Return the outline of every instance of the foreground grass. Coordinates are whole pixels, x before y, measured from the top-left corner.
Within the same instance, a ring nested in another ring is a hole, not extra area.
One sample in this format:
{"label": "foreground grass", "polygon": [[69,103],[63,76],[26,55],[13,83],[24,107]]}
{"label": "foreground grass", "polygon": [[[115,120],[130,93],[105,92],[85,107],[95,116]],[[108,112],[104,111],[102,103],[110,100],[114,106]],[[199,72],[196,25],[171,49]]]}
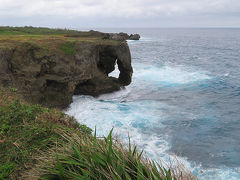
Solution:
{"label": "foreground grass", "polygon": [[41,151],[46,150],[50,148],[57,142],[64,143],[64,140],[58,132],[59,128],[63,132],[68,133],[78,131],[87,135],[91,134],[91,129],[77,123],[74,118],[70,117],[59,111],[55,109],[44,108],[38,105],[33,105],[31,106],[17,100],[14,98],[18,98],[15,92],[10,92],[4,89],[0,89],[0,179],[7,179],[9,178],[18,179],[24,171],[32,167],[36,162],[36,155]]}
{"label": "foreground grass", "polygon": [[[32,180],[39,177],[43,180],[48,179],[94,179],[98,180],[102,179],[117,180],[166,180],[189,179],[196,179],[190,172],[186,172],[183,168],[178,172],[171,168],[165,168],[157,163],[148,159],[143,157],[143,152],[138,152],[136,146],[132,147],[130,142],[127,149],[116,139],[112,138],[112,130],[108,136],[103,139],[99,139],[91,136],[86,136],[72,135],[64,133],[62,135],[65,140],[66,138],[66,145],[59,148],[49,151],[43,156],[39,157],[38,171],[30,171],[29,176]],[[48,158],[52,156],[52,160]],[[36,175],[38,176],[32,176],[32,174]]]}
{"label": "foreground grass", "polygon": [[50,109],[44,108],[38,105],[28,105],[23,102],[16,100],[18,97],[16,93],[17,90],[12,88],[11,90],[0,89],[0,179],[97,179],[116,179],[123,180],[134,179],[138,180],[149,179],[167,180],[178,179],[195,179],[195,177],[184,169],[178,169],[166,168],[144,157],[142,152],[139,152],[135,146],[131,146],[130,141],[128,147],[121,144],[118,139],[112,137],[112,130],[107,137],[100,139],[96,137],[96,132],[91,136],[91,129],[76,122],[74,118],[70,117],[55,109]]}

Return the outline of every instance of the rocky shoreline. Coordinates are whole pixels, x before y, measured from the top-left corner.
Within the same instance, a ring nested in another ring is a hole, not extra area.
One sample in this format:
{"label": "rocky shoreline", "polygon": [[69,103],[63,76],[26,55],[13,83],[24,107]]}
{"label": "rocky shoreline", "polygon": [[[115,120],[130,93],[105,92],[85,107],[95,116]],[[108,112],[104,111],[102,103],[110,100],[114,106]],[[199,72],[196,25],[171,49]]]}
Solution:
{"label": "rocky shoreline", "polygon": [[[17,89],[20,94],[29,102],[36,103],[49,107],[56,107],[63,108],[69,105],[72,101],[72,95],[88,95],[97,96],[104,93],[112,92],[118,90],[123,86],[130,85],[133,71],[131,64],[131,55],[126,39],[139,39],[140,35],[128,35],[125,33],[114,34],[108,33],[103,33],[95,31],[89,31],[88,34],[70,35],[64,36],[60,38],[51,36],[44,39],[37,39],[33,41],[32,38],[21,40],[7,39],[0,39],[0,45],[7,42],[10,43],[10,47],[0,46],[0,85]],[[120,73],[118,78],[110,77],[107,75],[113,71],[117,63]],[[93,41],[83,39],[83,37],[98,38]]]}

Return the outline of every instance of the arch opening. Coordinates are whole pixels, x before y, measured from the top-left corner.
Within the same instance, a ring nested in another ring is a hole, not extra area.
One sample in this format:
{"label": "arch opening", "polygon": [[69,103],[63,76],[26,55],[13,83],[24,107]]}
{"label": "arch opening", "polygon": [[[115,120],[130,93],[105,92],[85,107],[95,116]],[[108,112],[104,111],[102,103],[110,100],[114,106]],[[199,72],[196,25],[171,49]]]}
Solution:
{"label": "arch opening", "polygon": [[112,72],[108,74],[108,76],[116,78],[119,78],[120,72],[119,67],[118,69],[118,65],[115,61],[115,68]]}

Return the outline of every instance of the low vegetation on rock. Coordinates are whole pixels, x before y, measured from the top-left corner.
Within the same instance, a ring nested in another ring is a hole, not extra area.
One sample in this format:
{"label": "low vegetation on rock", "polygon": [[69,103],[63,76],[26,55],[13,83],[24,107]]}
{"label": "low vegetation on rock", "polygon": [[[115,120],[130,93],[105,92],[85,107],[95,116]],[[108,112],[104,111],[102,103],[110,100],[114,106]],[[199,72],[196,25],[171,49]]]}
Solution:
{"label": "low vegetation on rock", "polygon": [[56,35],[81,36],[99,36],[104,33],[101,33],[96,31],[92,31],[86,32],[74,30],[66,29],[57,29],[41,27],[31,27],[33,26],[18,27],[0,26],[0,35],[38,35]]}

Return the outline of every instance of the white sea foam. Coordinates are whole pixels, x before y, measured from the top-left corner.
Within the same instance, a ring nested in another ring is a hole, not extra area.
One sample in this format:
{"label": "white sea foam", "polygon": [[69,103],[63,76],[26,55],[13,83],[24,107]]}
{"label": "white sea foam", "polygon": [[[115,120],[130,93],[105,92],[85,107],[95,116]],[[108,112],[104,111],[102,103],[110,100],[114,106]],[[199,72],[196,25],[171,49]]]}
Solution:
{"label": "white sea foam", "polygon": [[[85,124],[93,129],[96,127],[98,136],[106,136],[114,126],[114,133],[116,134],[121,138],[123,142],[127,142],[129,133],[132,142],[137,145],[140,149],[144,149],[149,157],[155,160],[161,159],[163,161],[168,162],[172,162],[174,167],[175,155],[169,154],[168,151],[171,147],[169,143],[169,138],[167,133],[157,133],[151,132],[152,127],[157,127],[162,130],[166,127],[163,122],[166,120],[167,114],[165,114],[165,109],[172,108],[163,102],[146,100],[129,100],[129,97],[133,89],[139,88],[143,88],[142,86],[150,84],[153,86],[179,86],[191,83],[194,83],[211,79],[207,72],[200,71],[196,71],[192,68],[186,68],[179,66],[163,65],[165,66],[159,67],[150,65],[134,64],[134,71],[133,82],[129,87],[125,88],[120,91],[113,93],[102,95],[97,98],[95,98],[88,96],[74,96],[73,101],[66,113],[73,116],[81,123]],[[239,179],[239,169],[229,169],[225,168],[221,169],[210,169],[206,170],[202,168],[200,164],[197,165],[190,162],[185,158],[181,157],[177,157],[178,161],[183,164],[201,179],[227,179],[235,180]],[[114,72],[110,75],[118,75],[119,72]]]}
{"label": "white sea foam", "polygon": [[[144,149],[148,156],[149,157],[157,161],[160,159],[164,162],[171,162],[174,166],[175,156],[166,152],[170,149],[170,145],[168,142],[168,135],[163,133],[158,135],[158,134],[149,132],[148,129],[152,130],[152,127],[158,127],[164,129],[165,126],[161,123],[165,121],[165,116],[161,109],[166,108],[166,104],[160,102],[150,101],[126,102],[120,102],[121,98],[120,97],[121,95],[114,97],[115,92],[107,95],[103,95],[98,98],[94,98],[89,96],[74,96],[73,102],[70,107],[66,112],[68,114],[75,117],[79,122],[85,124],[93,129],[96,127],[98,136],[107,136],[110,130],[114,127],[114,134],[118,136],[122,139],[123,143],[127,143],[129,134],[132,143],[137,145],[140,150]],[[178,158],[179,161],[189,168],[191,167],[190,163],[183,158]],[[124,96],[125,92],[124,90],[119,92]]]}
{"label": "white sea foam", "polygon": [[[139,129],[158,123],[159,117],[153,114],[157,112],[155,106],[159,108],[160,104],[156,106],[155,102],[148,101],[136,102],[121,102],[121,99],[129,92],[126,90],[121,91],[119,96],[114,96],[114,94],[103,95],[98,98],[94,98],[89,96],[74,96],[74,102],[70,106],[70,107],[67,111],[68,114],[73,116],[77,118],[81,122],[85,123],[93,129],[96,125],[100,135],[106,135],[112,127],[115,127],[115,131],[130,131],[134,128]],[[143,112],[148,112],[144,114]]]}
{"label": "white sea foam", "polygon": [[[164,128],[164,124],[161,124],[161,119],[164,119],[164,114],[159,113],[159,109],[167,105],[157,102],[150,101],[132,102],[121,102],[121,97],[119,96],[114,97],[114,93],[106,95],[103,95],[98,98],[94,98],[89,96],[74,96],[74,100],[70,107],[66,112],[68,114],[73,116],[81,123],[85,124],[93,129],[94,129],[96,125],[98,136],[104,136],[108,135],[109,131],[114,127],[114,133],[120,137],[124,141],[122,142],[127,142],[129,134],[132,141],[132,143],[138,145],[139,149],[144,149],[150,157],[155,158],[156,153],[163,158],[168,159],[166,152],[169,148],[168,142],[166,141],[167,137],[161,136],[157,136],[148,132],[148,129],[151,129],[152,126],[158,126]],[[124,95],[126,91],[123,90],[120,94]],[[156,116],[156,112],[158,112],[158,116]]]}
{"label": "white sea foam", "polygon": [[173,66],[165,65],[161,67],[154,66],[150,65],[136,65],[138,66],[136,71],[134,71],[134,74],[135,78],[140,79],[147,82],[151,81],[150,82],[156,85],[167,86],[178,85],[182,85],[192,83],[199,81],[208,80],[212,78],[204,72],[202,71],[196,71],[189,68],[188,69],[180,66]]}
{"label": "white sea foam", "polygon": [[[128,135],[130,136],[132,143],[136,144],[140,149],[144,149],[148,156],[156,161],[161,160],[170,164],[174,167],[175,155],[167,153],[171,146],[169,143],[167,134],[157,135],[153,133],[151,134],[144,131],[152,126],[158,126],[164,128],[164,126],[161,122],[161,118],[164,122],[165,115],[163,113],[156,117],[156,113],[162,108],[166,108],[166,105],[161,103],[144,101],[140,102],[128,102],[122,103],[118,101],[122,98],[116,98],[111,99],[112,94],[108,96],[106,95],[98,97],[97,99],[89,96],[75,96],[74,101],[66,112],[68,114],[73,116],[81,123],[85,124],[94,129],[96,125],[98,136],[106,136],[114,126],[114,133],[117,134],[126,144],[128,139]],[[193,164],[182,157],[177,157],[178,162],[184,164],[186,168],[198,175],[199,179],[221,179],[223,180],[228,179],[235,180],[239,179],[239,169],[231,170],[233,169],[211,169],[205,170],[199,165]],[[123,93],[123,91],[119,93]]]}
{"label": "white sea foam", "polygon": [[229,73],[225,73],[224,76],[227,77],[229,76]]}

